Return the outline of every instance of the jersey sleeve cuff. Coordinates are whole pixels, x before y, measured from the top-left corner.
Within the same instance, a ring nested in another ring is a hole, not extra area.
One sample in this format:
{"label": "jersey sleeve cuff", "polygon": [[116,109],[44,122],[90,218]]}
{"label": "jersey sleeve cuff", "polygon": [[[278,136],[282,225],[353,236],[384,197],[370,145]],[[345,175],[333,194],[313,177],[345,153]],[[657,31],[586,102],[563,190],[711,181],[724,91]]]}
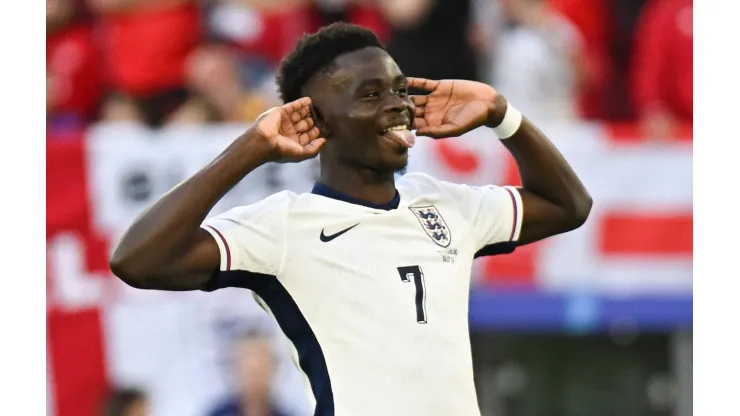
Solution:
{"label": "jersey sleeve cuff", "polygon": [[511,198],[512,206],[513,210],[512,215],[512,224],[508,242],[509,240],[513,242],[518,241],[521,231],[523,215],[523,210],[521,196],[517,188],[510,186],[503,186],[508,192]]}
{"label": "jersey sleeve cuff", "polygon": [[232,256],[233,256],[229,243],[224,234],[215,227],[209,224],[203,224],[201,227],[211,234],[211,235],[215,240],[218,246],[220,254],[220,271],[228,271],[232,270],[233,260]]}

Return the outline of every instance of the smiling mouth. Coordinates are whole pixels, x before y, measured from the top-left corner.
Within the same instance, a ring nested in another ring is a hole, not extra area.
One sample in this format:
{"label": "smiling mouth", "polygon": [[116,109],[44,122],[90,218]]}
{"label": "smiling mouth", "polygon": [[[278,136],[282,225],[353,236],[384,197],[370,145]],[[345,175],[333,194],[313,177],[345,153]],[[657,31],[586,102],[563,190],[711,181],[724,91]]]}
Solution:
{"label": "smiling mouth", "polygon": [[384,130],[383,131],[382,133],[384,134],[390,131],[399,131],[408,130],[408,126],[406,125],[397,125],[388,128]]}
{"label": "smiling mouth", "polygon": [[382,131],[380,135],[386,138],[395,142],[401,146],[405,148],[410,148],[414,146],[415,142],[415,137],[414,133],[409,130],[407,125],[397,125],[388,128]]}

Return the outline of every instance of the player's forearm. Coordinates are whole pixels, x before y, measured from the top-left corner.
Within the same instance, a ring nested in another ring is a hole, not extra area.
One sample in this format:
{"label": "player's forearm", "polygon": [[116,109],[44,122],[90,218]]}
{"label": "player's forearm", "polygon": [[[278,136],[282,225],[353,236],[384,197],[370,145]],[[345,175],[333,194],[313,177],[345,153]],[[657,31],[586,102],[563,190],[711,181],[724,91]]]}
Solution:
{"label": "player's forearm", "polygon": [[[233,143],[212,162],[190,178],[176,186],[161,197],[138,217],[126,232],[113,253],[110,263],[115,274],[133,285],[140,281],[178,273],[177,259],[183,257],[193,246],[201,224],[217,202],[246,175],[267,160],[267,153],[259,147],[259,141],[251,139],[252,129]],[[219,264],[215,263],[213,269]]]}
{"label": "player's forearm", "polygon": [[550,140],[530,121],[524,117],[520,127],[513,136],[502,141],[515,159],[521,176],[523,188],[562,209],[575,226],[581,225],[588,217],[592,204],[592,198],[579,178],[570,165]]}

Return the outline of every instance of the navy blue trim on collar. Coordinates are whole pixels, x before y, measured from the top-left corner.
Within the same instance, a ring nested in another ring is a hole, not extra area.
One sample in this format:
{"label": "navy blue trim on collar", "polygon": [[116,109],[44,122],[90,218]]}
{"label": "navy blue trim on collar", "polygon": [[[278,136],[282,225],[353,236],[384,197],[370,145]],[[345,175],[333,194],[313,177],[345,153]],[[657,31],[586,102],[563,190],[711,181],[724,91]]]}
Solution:
{"label": "navy blue trim on collar", "polygon": [[337,200],[353,204],[360,205],[375,209],[386,210],[390,210],[397,209],[400,203],[400,193],[396,190],[395,195],[392,200],[384,204],[375,204],[349,196],[317,181],[312,189],[312,193],[318,195]]}

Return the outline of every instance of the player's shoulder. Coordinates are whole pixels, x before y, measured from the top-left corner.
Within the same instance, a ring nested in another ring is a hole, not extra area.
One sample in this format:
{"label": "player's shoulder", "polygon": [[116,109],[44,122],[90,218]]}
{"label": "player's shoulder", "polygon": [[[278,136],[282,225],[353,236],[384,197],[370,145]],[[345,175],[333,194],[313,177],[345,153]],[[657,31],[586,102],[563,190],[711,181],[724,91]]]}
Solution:
{"label": "player's shoulder", "polygon": [[290,191],[280,191],[249,205],[237,206],[217,217],[234,220],[248,220],[254,222],[260,222],[271,218],[280,217],[286,215],[296,198],[296,194]]}
{"label": "player's shoulder", "polygon": [[402,176],[397,183],[398,187],[404,190],[408,193],[424,194],[428,195],[437,193],[447,195],[454,193],[462,187],[465,187],[465,185],[456,184],[438,179],[428,174],[420,172],[414,172],[412,173],[408,173]]}
{"label": "player's shoulder", "polygon": [[403,190],[407,195],[416,196],[424,195],[450,201],[456,204],[463,204],[474,201],[487,195],[507,194],[504,188],[511,188],[491,184],[480,186],[475,186],[450,182],[438,179],[425,173],[416,172],[407,174],[398,180],[398,188]]}
{"label": "player's shoulder", "polygon": [[261,210],[274,212],[275,211],[280,211],[289,209],[289,208],[296,199],[296,194],[291,191],[285,190],[270,195],[250,205],[244,206],[243,209]]}
{"label": "player's shoulder", "polygon": [[443,182],[428,174],[420,172],[410,172],[401,176],[397,182],[397,186],[406,188],[431,189],[439,189]]}

